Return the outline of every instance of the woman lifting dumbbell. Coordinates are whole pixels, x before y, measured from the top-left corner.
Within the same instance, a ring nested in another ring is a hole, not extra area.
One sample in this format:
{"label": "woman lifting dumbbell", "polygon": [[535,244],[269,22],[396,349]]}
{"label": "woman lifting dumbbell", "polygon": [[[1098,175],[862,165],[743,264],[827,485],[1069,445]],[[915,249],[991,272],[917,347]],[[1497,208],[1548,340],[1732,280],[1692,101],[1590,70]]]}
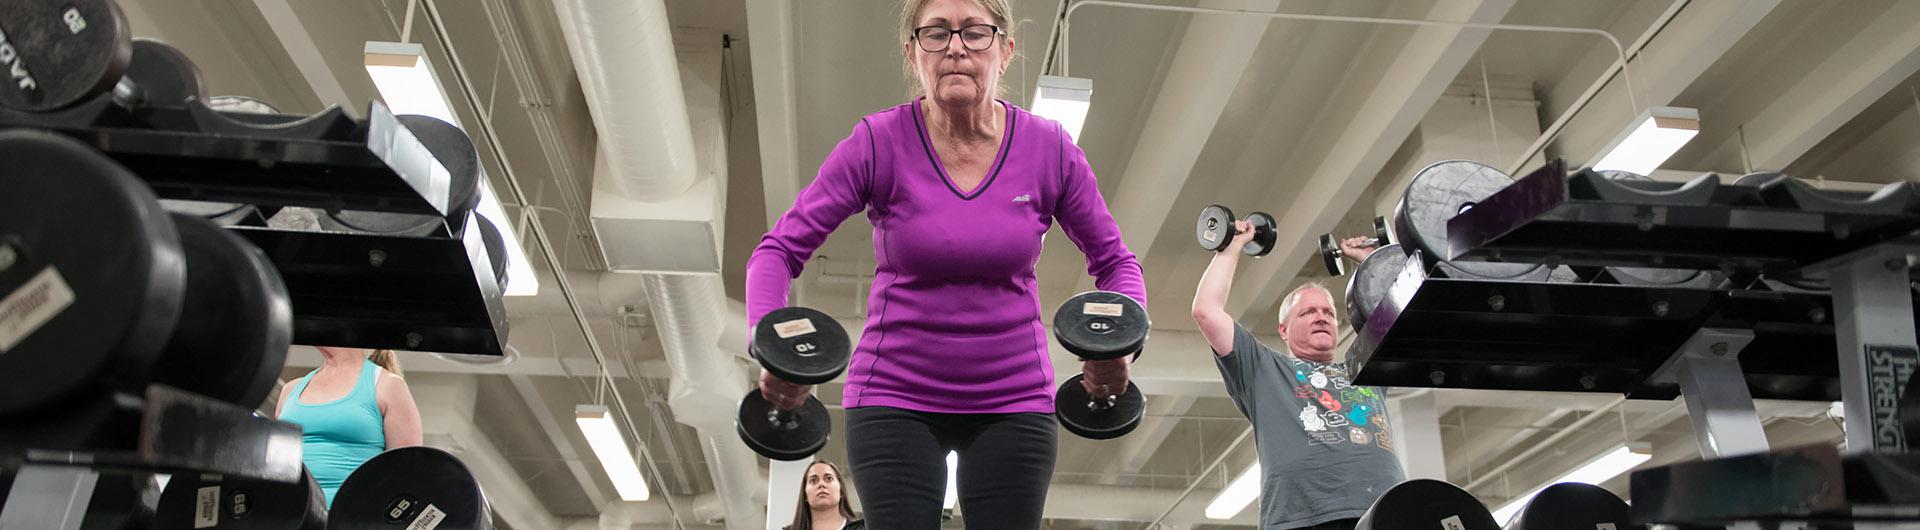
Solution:
{"label": "woman lifting dumbbell", "polygon": [[[1142,268],[1123,242],[1086,159],[1061,126],[999,99],[1000,79],[1014,54],[1013,19],[1007,0],[913,0],[906,3],[899,29],[906,69],[918,83],[919,98],[861,119],[823,162],[816,178],[765,236],[748,261],[746,294],[749,320],[758,328],[763,316],[785,305],[790,283],[834,228],[862,209],[874,226],[875,280],[869,297],[872,310],[848,366],[843,398],[849,460],[870,526],[892,530],[938,528],[948,450],[959,452],[958,495],[970,528],[1038,528],[1056,454],[1054,381],[1034,270],[1047,229],[1056,221],[1083,253],[1098,288],[1145,302]],[[1084,363],[1082,390],[1099,400],[1125,391],[1130,355]],[[811,388],[764,373],[760,391],[777,408],[794,409],[806,402]]]}

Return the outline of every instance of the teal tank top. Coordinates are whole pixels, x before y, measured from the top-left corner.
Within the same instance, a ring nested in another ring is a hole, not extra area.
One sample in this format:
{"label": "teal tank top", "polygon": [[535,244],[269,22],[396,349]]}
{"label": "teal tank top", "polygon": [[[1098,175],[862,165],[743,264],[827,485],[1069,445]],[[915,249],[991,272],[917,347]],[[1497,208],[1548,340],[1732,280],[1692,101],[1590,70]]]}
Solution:
{"label": "teal tank top", "polygon": [[333,401],[316,404],[302,403],[299,399],[313,376],[312,372],[299,380],[280,416],[281,420],[303,426],[303,462],[322,489],[329,507],[342,483],[357,467],[386,449],[383,416],[377,404],[376,389],[380,368],[371,361],[365,361],[355,387],[345,396]]}

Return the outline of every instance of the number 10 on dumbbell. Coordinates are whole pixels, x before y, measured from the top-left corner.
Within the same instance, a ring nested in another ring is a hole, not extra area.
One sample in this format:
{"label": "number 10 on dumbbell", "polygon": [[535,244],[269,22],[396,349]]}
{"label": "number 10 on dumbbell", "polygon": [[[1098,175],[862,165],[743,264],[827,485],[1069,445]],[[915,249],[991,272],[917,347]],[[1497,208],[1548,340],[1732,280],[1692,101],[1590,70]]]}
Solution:
{"label": "number 10 on dumbbell", "polygon": [[[800,307],[786,307],[769,312],[756,324],[749,352],[770,374],[792,384],[815,385],[831,381],[847,368],[851,351],[850,337],[839,323],[822,312]],[[803,459],[819,451],[827,442],[832,426],[826,408],[816,397],[808,396],[796,410],[777,409],[757,388],[749,391],[740,403],[736,420],[737,435],[754,451],[771,459],[787,461]]]}

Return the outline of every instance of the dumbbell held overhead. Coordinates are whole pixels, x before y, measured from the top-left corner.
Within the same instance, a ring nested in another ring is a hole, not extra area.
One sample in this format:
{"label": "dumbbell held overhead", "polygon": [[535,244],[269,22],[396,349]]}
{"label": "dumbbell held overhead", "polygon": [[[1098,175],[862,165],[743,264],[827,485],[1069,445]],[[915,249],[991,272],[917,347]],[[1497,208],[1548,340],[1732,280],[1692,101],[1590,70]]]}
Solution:
{"label": "dumbbell held overhead", "polygon": [[[1323,264],[1330,275],[1335,276],[1344,275],[1344,267],[1339,259],[1347,254],[1342,248],[1339,240],[1335,239],[1331,233],[1319,235],[1318,248]],[[1373,222],[1373,234],[1361,242],[1360,246],[1368,248],[1379,248],[1391,244],[1392,240],[1384,217],[1374,217]]]}
{"label": "dumbbell held overhead", "polygon": [[[808,308],[788,307],[769,312],[756,324],[749,352],[770,375],[792,385],[813,385],[831,381],[847,367],[851,351],[850,339],[844,328],[828,315]],[[736,421],[736,430],[741,439],[754,451],[771,459],[787,461],[804,459],[824,448],[832,427],[825,405],[810,394],[794,408],[780,408],[757,388],[742,398]]]}
{"label": "dumbbell held overhead", "polygon": [[[1196,238],[1201,247],[1216,252],[1224,251],[1238,233],[1236,229],[1236,218],[1231,210],[1221,205],[1211,205],[1202,210],[1196,224]],[[1269,214],[1262,212],[1254,212],[1245,220],[1253,225],[1254,238],[1242,248],[1243,254],[1253,257],[1261,257],[1271,252],[1277,236],[1275,232],[1275,219]]]}

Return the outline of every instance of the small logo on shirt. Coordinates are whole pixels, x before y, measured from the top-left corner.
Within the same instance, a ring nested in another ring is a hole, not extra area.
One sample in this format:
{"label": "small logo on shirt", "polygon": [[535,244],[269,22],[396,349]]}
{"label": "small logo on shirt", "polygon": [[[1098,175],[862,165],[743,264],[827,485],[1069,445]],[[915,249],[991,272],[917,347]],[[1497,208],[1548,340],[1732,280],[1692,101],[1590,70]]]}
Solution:
{"label": "small logo on shirt", "polygon": [[1011,202],[1020,203],[1026,203],[1031,201],[1031,196],[1028,194],[1023,194],[1013,198]]}

